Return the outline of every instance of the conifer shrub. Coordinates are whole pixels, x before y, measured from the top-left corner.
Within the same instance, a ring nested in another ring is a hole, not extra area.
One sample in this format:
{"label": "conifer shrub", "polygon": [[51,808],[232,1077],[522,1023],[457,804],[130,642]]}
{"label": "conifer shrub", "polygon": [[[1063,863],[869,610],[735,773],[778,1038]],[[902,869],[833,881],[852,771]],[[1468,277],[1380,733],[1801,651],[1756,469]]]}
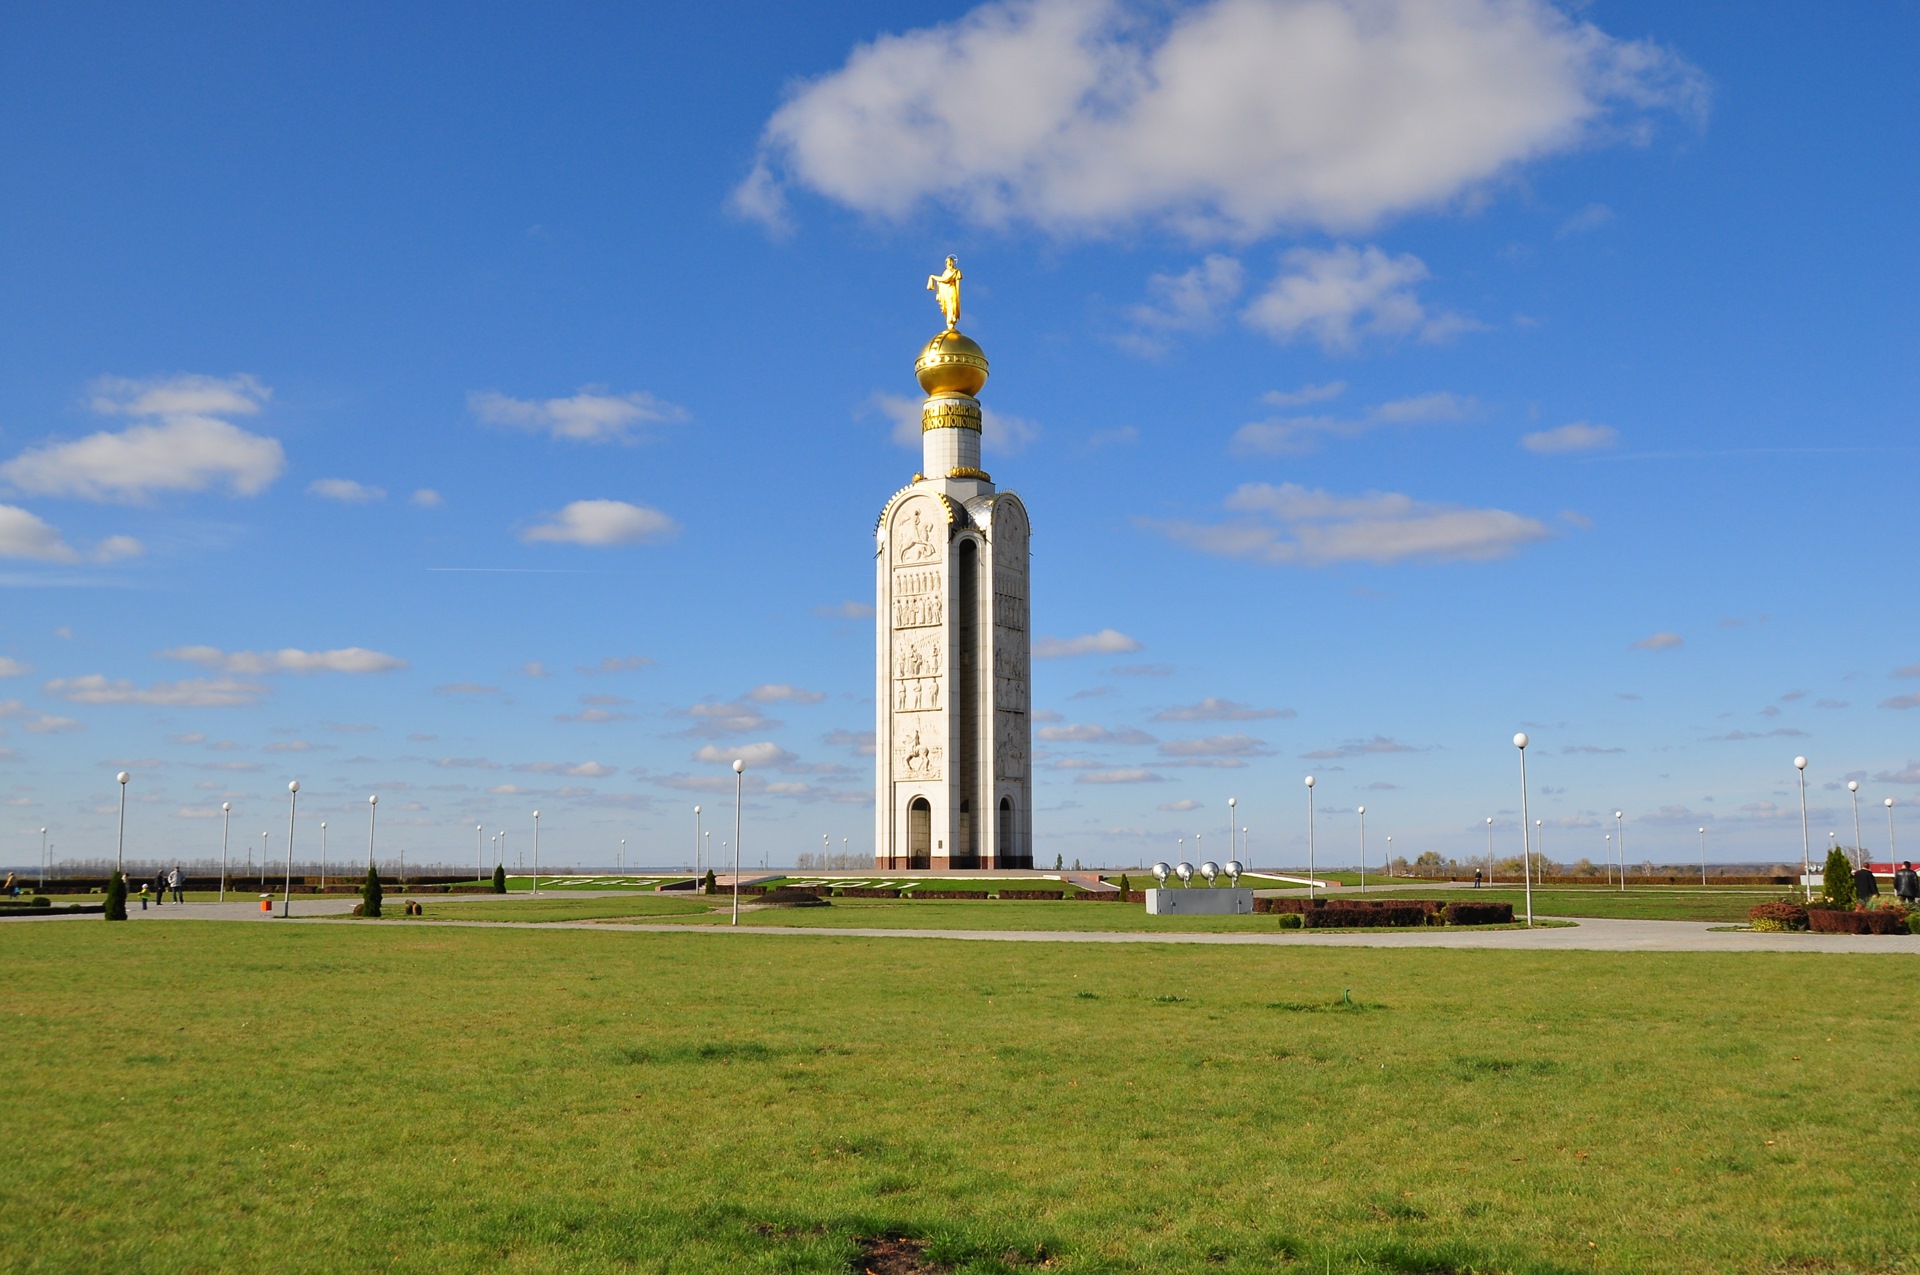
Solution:
{"label": "conifer shrub", "polygon": [[1853,881],[1853,868],[1844,851],[1835,846],[1828,855],[1823,872],[1822,896],[1830,903],[1838,908],[1850,910],[1858,903]]}
{"label": "conifer shrub", "polygon": [[503,865],[496,865],[491,881],[493,894],[507,894],[506,878]]}
{"label": "conifer shrub", "polygon": [[362,897],[361,915],[378,919],[382,914],[383,891],[376,868],[370,863],[361,893]]}
{"label": "conifer shrub", "polygon": [[104,919],[111,921],[124,921],[128,919],[126,903],[127,899],[127,885],[123,874],[116,869],[109,882],[105,898]]}
{"label": "conifer shrub", "polygon": [[702,893],[709,895],[717,894],[717,881],[714,873],[710,868],[705,874],[701,886]]}
{"label": "conifer shrub", "polygon": [[1131,888],[1129,876],[1123,872],[1118,883],[1118,887],[1120,896],[1123,901],[1131,897]]}

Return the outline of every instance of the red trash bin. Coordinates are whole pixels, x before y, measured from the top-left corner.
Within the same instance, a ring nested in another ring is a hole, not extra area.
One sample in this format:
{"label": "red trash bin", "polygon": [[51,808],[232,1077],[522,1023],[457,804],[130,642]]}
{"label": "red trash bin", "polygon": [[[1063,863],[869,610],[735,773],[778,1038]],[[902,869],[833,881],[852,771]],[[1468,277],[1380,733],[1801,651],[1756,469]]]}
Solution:
{"label": "red trash bin", "polygon": [[269,894],[264,894],[260,896],[260,912],[270,914],[272,909],[272,896]]}

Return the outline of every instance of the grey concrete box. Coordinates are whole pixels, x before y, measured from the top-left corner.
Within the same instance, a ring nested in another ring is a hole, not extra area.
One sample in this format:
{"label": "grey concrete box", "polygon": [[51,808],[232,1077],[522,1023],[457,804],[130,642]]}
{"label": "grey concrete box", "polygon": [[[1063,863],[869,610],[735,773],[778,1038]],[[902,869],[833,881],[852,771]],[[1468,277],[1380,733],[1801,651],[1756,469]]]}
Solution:
{"label": "grey concrete box", "polygon": [[1145,891],[1147,915],[1232,915],[1253,913],[1254,892],[1250,889],[1224,888],[1151,888]]}

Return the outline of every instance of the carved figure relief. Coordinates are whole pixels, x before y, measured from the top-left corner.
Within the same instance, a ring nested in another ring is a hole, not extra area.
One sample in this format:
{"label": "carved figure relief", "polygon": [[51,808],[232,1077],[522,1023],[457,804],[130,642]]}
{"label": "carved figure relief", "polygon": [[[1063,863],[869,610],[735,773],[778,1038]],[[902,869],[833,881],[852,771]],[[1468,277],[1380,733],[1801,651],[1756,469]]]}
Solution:
{"label": "carved figure relief", "polygon": [[941,625],[944,617],[942,593],[943,572],[935,570],[895,571],[893,582],[893,624],[895,628],[909,628]]}
{"label": "carved figure relief", "polygon": [[929,741],[937,737],[930,726],[924,737],[922,730],[915,726],[895,745],[896,779],[917,780],[937,780],[941,778],[941,746]]}
{"label": "carved figure relief", "polygon": [[923,507],[931,502],[914,501],[903,517],[896,517],[894,532],[895,561],[903,565],[932,563],[940,560],[946,529],[942,521],[931,516]]}
{"label": "carved figure relief", "polygon": [[1023,779],[1027,772],[1027,720],[1024,715],[1006,712],[996,714],[995,765],[997,777],[1004,779]]}
{"label": "carved figure relief", "polygon": [[1004,590],[1001,586],[1006,582],[998,581],[994,598],[994,622],[998,626],[1017,631],[1026,631],[1028,618],[1026,599],[1023,594]]}

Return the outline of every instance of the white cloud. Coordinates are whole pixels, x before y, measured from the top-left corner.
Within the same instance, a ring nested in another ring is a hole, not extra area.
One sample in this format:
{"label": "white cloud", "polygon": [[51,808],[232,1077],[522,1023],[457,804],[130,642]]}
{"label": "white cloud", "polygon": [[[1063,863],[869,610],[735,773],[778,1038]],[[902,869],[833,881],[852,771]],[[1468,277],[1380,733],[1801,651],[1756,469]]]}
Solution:
{"label": "white cloud", "polygon": [[1343,395],[1349,386],[1345,381],[1337,380],[1330,382],[1307,385],[1296,391],[1270,391],[1262,395],[1261,401],[1271,406],[1282,408],[1300,406],[1331,400]]}
{"label": "white cloud", "polygon": [[366,504],[385,500],[386,493],[383,489],[363,484],[353,480],[338,478],[327,478],[313,481],[307,488],[308,493],[323,498],[349,504]]}
{"label": "white cloud", "polygon": [[1075,783],[1108,785],[1164,782],[1164,777],[1146,769],[1137,768],[1093,771],[1083,771],[1075,775]]}
{"label": "white cloud", "polygon": [[50,680],[43,687],[44,694],[74,703],[108,705],[140,705],[160,707],[236,707],[254,704],[268,693],[267,686],[231,678],[189,679],[172,682],[161,682],[142,688],[125,679],[108,680],[104,675],[94,674],[76,678]]}
{"label": "white cloud", "polygon": [[1158,804],[1157,809],[1163,812],[1185,812],[1200,809],[1200,804],[1196,799],[1189,798],[1176,801]]}
{"label": "white cloud", "polygon": [[144,554],[144,546],[136,539],[122,535],[110,536],[100,542],[90,554],[83,554],[67,543],[57,530],[29,511],[11,505],[0,505],[0,557],[64,563],[76,563],[89,560],[102,563]]}
{"label": "white cloud", "polygon": [[1436,391],[1380,404],[1355,417],[1311,416],[1276,417],[1243,425],[1233,435],[1232,450],[1239,455],[1298,455],[1316,451],[1321,438],[1354,439],[1385,425],[1410,425],[1458,422],[1475,414],[1480,406],[1475,398],[1444,391]]}
{"label": "white cloud", "polygon": [[1208,331],[1216,326],[1222,313],[1240,294],[1244,285],[1244,270],[1238,259],[1221,254],[1209,254],[1197,265],[1179,274],[1153,274],[1146,283],[1149,300],[1129,307],[1127,314],[1138,330],[1122,338],[1122,343],[1137,352],[1152,355],[1165,351],[1170,333]]}
{"label": "white cloud", "polygon": [[1430,312],[1415,292],[1416,286],[1430,278],[1425,264],[1407,253],[1392,258],[1375,246],[1362,249],[1344,243],[1325,250],[1303,247],[1290,249],[1281,257],[1282,269],[1263,293],[1254,298],[1241,314],[1246,323],[1285,344],[1306,336],[1331,353],[1353,352],[1367,336],[1413,336],[1424,341],[1439,341],[1479,325],[1453,312]]}
{"label": "white cloud", "polygon": [[1303,758],[1313,760],[1328,760],[1389,753],[1414,752],[1418,749],[1387,737],[1376,735],[1372,739],[1351,741],[1338,746],[1302,753]]}
{"label": "white cloud", "polygon": [[470,392],[467,403],[474,416],[484,423],[534,432],[545,432],[557,439],[593,443],[637,441],[646,425],[688,420],[686,410],[643,391],[615,395],[608,392],[606,386],[588,385],[572,396],[538,401],[513,398],[494,391]]}
{"label": "white cloud", "polygon": [[230,673],[256,675],[284,672],[297,673],[334,672],[354,674],[378,673],[408,668],[407,661],[380,652],[358,647],[319,651],[306,651],[292,648],[257,652],[226,652],[210,646],[197,645],[174,648],[158,652],[155,658],[184,661]]}
{"label": "white cloud", "polygon": [[24,729],[30,733],[41,734],[67,733],[86,729],[84,724],[72,718],[46,714],[39,714],[22,725]]}
{"label": "white cloud", "polygon": [[766,124],[754,169],[732,196],[735,211],[775,226],[783,222],[787,187],[806,187],[857,211],[900,219],[930,201],[986,224],[1028,221],[1056,234],[1093,234],[1139,222],[1167,223],[1193,235],[1257,236],[1285,227],[1357,228],[1406,210],[1443,205],[1524,162],[1617,136],[1644,137],[1655,110],[1700,111],[1706,93],[1694,68],[1652,43],[1621,41],[1541,0],[1210,0],[1165,21],[1161,8],[1114,0],[1004,0],[980,6],[957,21],[881,37],[854,49],[841,69],[798,86]]}
{"label": "white cloud", "polygon": [[0,657],[0,678],[23,676],[33,671],[31,667],[17,660],[7,657]]}
{"label": "white cloud", "polygon": [[593,761],[579,763],[531,762],[515,764],[512,768],[515,772],[561,775],[590,778],[604,778],[618,773],[615,768]]}
{"label": "white cloud", "polygon": [[27,451],[0,467],[0,480],[20,491],[101,501],[142,501],[159,492],[196,492],[223,485],[236,495],[253,495],[266,488],[285,468],[285,454],[278,440],[252,434],[219,417],[256,413],[271,392],[251,377],[220,378],[181,376],[147,381],[110,377],[96,381],[89,404],[97,413],[132,417],[141,422],[119,432],[102,431],[74,441],[53,443]]}
{"label": "white cloud", "polygon": [[444,503],[442,495],[435,490],[428,488],[420,488],[413,492],[409,501],[416,506],[423,508],[440,508]]}
{"label": "white cloud", "polygon": [[1153,720],[1162,721],[1238,721],[1274,718],[1290,718],[1296,715],[1294,709],[1273,709],[1257,708],[1227,699],[1209,696],[1195,704],[1171,707],[1155,714]]}
{"label": "white cloud", "polygon": [[857,756],[873,756],[876,751],[875,734],[871,731],[856,731],[842,728],[832,731],[822,737],[822,742],[830,746],[851,748]]}
{"label": "white cloud", "polygon": [[1193,739],[1167,741],[1158,747],[1162,755],[1172,757],[1242,757],[1267,755],[1264,741],[1242,734],[1229,734]]}
{"label": "white cloud", "polygon": [[1615,217],[1613,210],[1605,204],[1596,202],[1589,204],[1563,222],[1556,232],[1556,238],[1563,238],[1597,229],[1611,222]]}
{"label": "white cloud", "polygon": [[1521,440],[1522,448],[1539,455],[1551,455],[1602,449],[1614,446],[1618,440],[1618,431],[1612,427],[1581,422],[1574,422],[1551,429],[1525,434]]}
{"label": "white cloud", "polygon": [[745,734],[779,727],[782,723],[767,717],[754,705],[737,701],[727,702],[704,701],[676,711],[675,715],[691,718],[693,722],[687,733],[719,736]]}
{"label": "white cloud", "polygon": [[1358,496],[1343,496],[1293,485],[1244,484],[1228,499],[1227,507],[1246,516],[1234,522],[1209,524],[1139,520],[1140,524],[1203,552],[1278,565],[1320,566],[1340,562],[1359,561],[1382,565],[1406,561],[1482,561],[1506,557],[1525,545],[1549,538],[1554,534],[1538,520],[1498,509],[1474,509],[1417,501],[1403,494],[1374,492]]}
{"label": "white cloud", "polygon": [[725,748],[712,745],[703,746],[694,753],[694,761],[730,766],[734,759],[743,760],[750,769],[761,769],[786,766],[796,761],[795,755],[771,742],[759,742]]}
{"label": "white cloud", "polygon": [[872,604],[850,600],[833,605],[816,605],[813,609],[814,614],[823,617],[854,620],[872,618],[875,613]]}
{"label": "white cloud", "polygon": [[1097,654],[1125,653],[1142,649],[1142,644],[1129,636],[1108,627],[1095,633],[1068,638],[1041,637],[1032,645],[1033,658],[1045,659]]}
{"label": "white cloud", "polygon": [[584,675],[600,675],[631,671],[653,666],[655,661],[649,657],[638,655],[619,657],[612,656],[604,657],[597,665],[587,666],[576,666],[576,671]]}
{"label": "white cloud", "polygon": [[1157,742],[1153,736],[1137,729],[1127,728],[1116,730],[1090,723],[1042,725],[1035,733],[1040,740],[1047,742],[1069,742],[1136,745],[1148,745]]}
{"label": "white cloud", "polygon": [[571,502],[545,523],[529,528],[520,536],[525,543],[563,543],[598,547],[660,542],[677,534],[680,526],[672,517],[658,510],[621,501],[598,499]]}
{"label": "white cloud", "polygon": [[824,693],[811,691],[788,684],[767,683],[755,687],[743,696],[744,700],[761,703],[790,702],[802,704],[816,704],[827,698]]}
{"label": "white cloud", "polygon": [[1667,631],[1661,631],[1650,635],[1631,644],[1631,649],[1652,651],[1676,649],[1684,645],[1684,639],[1678,634]]}

